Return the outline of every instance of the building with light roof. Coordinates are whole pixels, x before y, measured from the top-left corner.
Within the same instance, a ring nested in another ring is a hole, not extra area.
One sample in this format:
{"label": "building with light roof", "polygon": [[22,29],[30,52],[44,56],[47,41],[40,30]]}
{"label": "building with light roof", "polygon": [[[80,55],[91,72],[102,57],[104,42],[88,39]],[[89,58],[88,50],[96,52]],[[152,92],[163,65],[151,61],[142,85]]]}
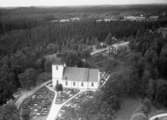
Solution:
{"label": "building with light roof", "polygon": [[122,41],[114,44],[110,47],[109,48],[109,53],[112,53],[117,54],[121,51],[128,51],[129,49],[129,44],[130,42],[129,41],[125,42],[126,41]]}
{"label": "building with light roof", "polygon": [[86,68],[72,67],[68,67],[63,63],[54,63],[52,66],[52,84],[54,88],[56,85],[57,84],[62,84],[64,88],[69,88],[86,89],[95,90],[99,87],[100,81],[100,71],[97,69]]}

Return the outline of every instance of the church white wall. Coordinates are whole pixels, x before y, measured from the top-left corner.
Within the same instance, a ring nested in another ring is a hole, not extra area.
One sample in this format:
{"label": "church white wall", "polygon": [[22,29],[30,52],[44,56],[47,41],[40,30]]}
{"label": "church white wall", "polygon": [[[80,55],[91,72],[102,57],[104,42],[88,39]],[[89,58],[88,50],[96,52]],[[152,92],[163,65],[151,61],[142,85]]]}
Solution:
{"label": "church white wall", "polygon": [[[57,83],[57,81],[63,85],[63,87],[67,88],[71,88],[86,89],[97,89],[99,87],[100,77],[100,72],[98,72],[98,80],[95,82],[93,82],[93,86],[92,87],[92,82],[82,81],[65,80],[61,80],[63,79],[63,75],[64,65],[52,65],[52,83],[53,87],[55,87]],[[68,81],[68,85],[66,85],[66,81]],[[75,85],[73,84],[75,81]],[[83,82],[83,86],[82,84]]]}
{"label": "church white wall", "polygon": [[57,80],[60,84],[62,79],[64,67],[63,65],[52,65],[52,83],[54,88],[57,82]]}
{"label": "church white wall", "polygon": [[100,77],[101,72],[99,70],[98,75],[98,81],[97,85],[99,88],[100,84],[101,76]]}
{"label": "church white wall", "polygon": [[[88,82],[88,88],[91,89],[97,89],[98,87],[98,82],[94,82]],[[92,83],[93,83],[93,87],[92,84]]]}
{"label": "church white wall", "polygon": [[[63,80],[61,84],[62,84],[64,88],[72,88],[85,89],[97,89],[99,87],[99,83],[97,82],[93,82],[93,86],[92,87],[92,82],[85,82],[79,81],[65,80]],[[69,83],[66,85],[66,81]],[[75,81],[75,85],[73,84]],[[83,82],[83,87],[82,85]]]}

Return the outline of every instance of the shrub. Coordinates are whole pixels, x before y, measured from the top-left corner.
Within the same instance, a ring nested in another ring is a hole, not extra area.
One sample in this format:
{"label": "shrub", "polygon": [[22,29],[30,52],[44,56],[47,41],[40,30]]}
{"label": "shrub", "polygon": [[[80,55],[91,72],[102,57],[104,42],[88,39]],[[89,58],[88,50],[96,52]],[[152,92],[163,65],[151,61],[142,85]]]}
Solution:
{"label": "shrub", "polygon": [[143,104],[145,107],[145,111],[144,109],[145,114],[147,114],[151,111],[152,101],[151,103],[150,99],[146,98],[143,100]]}
{"label": "shrub", "polygon": [[30,120],[30,110],[26,108],[23,108],[22,111],[21,116],[23,120]]}
{"label": "shrub", "polygon": [[7,104],[6,104],[2,106],[0,106],[0,120],[19,120],[20,119],[19,116],[19,112],[14,104],[15,103],[9,103]]}

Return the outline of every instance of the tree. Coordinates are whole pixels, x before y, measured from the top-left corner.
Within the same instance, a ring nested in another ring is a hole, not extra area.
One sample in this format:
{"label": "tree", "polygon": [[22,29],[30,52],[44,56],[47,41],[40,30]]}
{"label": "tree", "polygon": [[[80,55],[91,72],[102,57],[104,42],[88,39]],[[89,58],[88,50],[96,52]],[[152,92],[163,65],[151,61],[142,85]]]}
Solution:
{"label": "tree", "polygon": [[160,69],[160,74],[165,78],[167,78],[167,45],[165,45],[162,49],[162,51],[160,55],[160,63],[159,61]]}
{"label": "tree", "polygon": [[51,74],[46,72],[44,72],[40,73],[37,77],[36,85],[37,83],[37,85],[47,81],[51,79]]}
{"label": "tree", "polygon": [[19,80],[21,84],[22,87],[28,89],[35,85],[36,81],[37,74],[38,72],[33,68],[29,68],[27,69],[26,69],[24,73],[19,74]]}
{"label": "tree", "polygon": [[[55,87],[55,89],[57,92],[58,96],[60,96],[63,90],[63,85],[60,83],[58,83],[58,80]],[[61,98],[62,100],[62,97]]]}
{"label": "tree", "polygon": [[162,105],[167,106],[167,100],[166,102],[167,97],[167,93],[166,92],[167,88],[167,84],[166,80],[160,79],[158,80],[157,81],[156,91],[155,95],[156,93],[155,101],[156,101]]}
{"label": "tree", "polygon": [[68,66],[75,66],[82,67],[83,64],[79,56],[78,56],[77,52],[67,52],[65,53],[64,53],[62,57],[62,61],[64,61],[67,65]]}
{"label": "tree", "polygon": [[117,65],[118,67],[119,62],[113,59],[114,60],[110,60],[108,61],[107,59],[104,65],[104,68],[106,72],[112,72],[115,68],[116,70]]}
{"label": "tree", "polygon": [[19,113],[19,112],[14,104],[15,103],[10,103],[5,105],[4,105],[0,107],[0,120],[20,120]]}
{"label": "tree", "polygon": [[15,78],[16,75],[15,74],[10,68],[7,64],[3,64],[0,68],[0,104],[2,104],[7,100],[12,97],[12,94],[16,91],[17,87],[17,82]]}
{"label": "tree", "polygon": [[44,58],[40,58],[36,60],[35,64],[36,68],[42,71],[45,71],[45,62],[46,60]]}
{"label": "tree", "polygon": [[55,88],[56,91],[58,92],[62,92],[63,91],[63,87],[62,84],[61,84],[57,82]]}
{"label": "tree", "polygon": [[47,54],[51,54],[55,53],[58,49],[58,46],[56,44],[52,43],[51,43],[49,44],[48,44],[46,49],[47,53]]}
{"label": "tree", "polygon": [[153,97],[155,89],[154,87],[155,85],[154,86],[155,82],[154,84],[155,80],[151,79],[148,80],[148,86],[147,84],[148,88],[146,90],[146,97],[147,97],[151,100],[153,100]]}
{"label": "tree", "polygon": [[110,33],[108,33],[105,39],[105,42],[108,44],[112,44],[116,41],[112,41],[112,34]]}
{"label": "tree", "polygon": [[21,112],[21,116],[23,120],[30,120],[30,110],[26,108],[23,108]]}
{"label": "tree", "polygon": [[141,53],[133,53],[133,51],[130,55],[130,59],[129,61],[131,66],[130,69],[130,75],[131,87],[130,94],[134,96],[134,95],[138,95],[143,96],[145,92],[145,88],[144,90],[143,87],[145,83],[144,79],[141,78],[143,78],[144,70],[145,70],[144,57],[143,58]]}

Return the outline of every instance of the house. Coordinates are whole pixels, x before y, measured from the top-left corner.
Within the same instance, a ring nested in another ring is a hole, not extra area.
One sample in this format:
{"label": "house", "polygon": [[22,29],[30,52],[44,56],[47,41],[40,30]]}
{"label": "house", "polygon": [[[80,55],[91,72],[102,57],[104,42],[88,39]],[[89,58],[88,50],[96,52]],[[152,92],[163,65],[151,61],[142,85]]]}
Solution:
{"label": "house", "polygon": [[71,21],[68,19],[60,19],[62,20],[58,21],[62,23],[69,22]]}
{"label": "house", "polygon": [[105,21],[102,19],[97,19],[96,21],[97,23]]}
{"label": "house", "polygon": [[49,22],[54,23],[58,22],[58,20],[52,20]]}
{"label": "house", "polygon": [[106,18],[105,17],[104,22],[110,22],[113,21],[109,18]]}
{"label": "house", "polygon": [[111,21],[118,21],[122,18],[120,16],[111,16]]}
{"label": "house", "polygon": [[74,17],[72,18],[69,19],[73,22],[78,21],[80,21],[80,18],[78,17]]}
{"label": "house", "polygon": [[147,19],[143,16],[124,16],[124,20],[130,21],[134,21],[141,22],[146,20]]}
{"label": "house", "polygon": [[157,21],[159,18],[159,16],[150,16],[148,20],[151,21]]}
{"label": "house", "polygon": [[126,42],[122,41],[114,44],[110,47],[109,48],[109,55],[110,53],[117,54],[121,51],[125,51],[129,50],[129,42]]}
{"label": "house", "polygon": [[104,42],[100,42],[99,44],[100,45],[96,47],[102,48],[106,48],[107,46],[108,45]]}
{"label": "house", "polygon": [[100,81],[100,71],[97,69],[84,68],[74,67],[67,67],[65,64],[61,63],[55,63],[57,64],[52,64],[52,83],[54,88],[56,85],[57,84],[63,84],[61,85],[65,88],[71,88],[84,89],[95,90],[99,87]]}

